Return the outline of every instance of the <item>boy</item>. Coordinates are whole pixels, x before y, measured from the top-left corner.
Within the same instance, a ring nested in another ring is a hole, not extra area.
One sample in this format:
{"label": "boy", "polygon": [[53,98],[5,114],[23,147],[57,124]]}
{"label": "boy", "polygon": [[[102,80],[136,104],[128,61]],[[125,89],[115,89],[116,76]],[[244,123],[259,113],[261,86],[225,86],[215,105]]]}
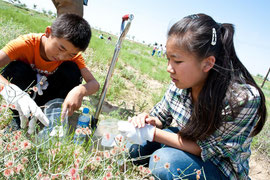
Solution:
{"label": "boy", "polygon": [[[40,120],[46,126],[49,122],[38,106],[43,105],[50,100],[57,98],[65,98],[64,102],[62,106],[62,114],[66,113],[70,116],[77,109],[81,106],[83,97],[97,92],[99,88],[99,84],[86,66],[83,58],[81,54],[88,46],[91,36],[91,31],[89,23],[81,17],[75,14],[64,14],[55,19],[51,26],[46,27],[45,34],[32,34],[24,35],[8,43],[0,52],[0,67],[7,65],[0,76],[0,93],[7,102],[9,104],[15,105],[15,109],[14,114],[19,114],[20,119],[14,115],[17,124],[21,123],[23,129],[26,125],[30,114]],[[35,100],[31,99],[28,94],[23,91],[36,84],[39,87],[37,95],[35,92]],[[87,83],[81,85],[81,75]]]}

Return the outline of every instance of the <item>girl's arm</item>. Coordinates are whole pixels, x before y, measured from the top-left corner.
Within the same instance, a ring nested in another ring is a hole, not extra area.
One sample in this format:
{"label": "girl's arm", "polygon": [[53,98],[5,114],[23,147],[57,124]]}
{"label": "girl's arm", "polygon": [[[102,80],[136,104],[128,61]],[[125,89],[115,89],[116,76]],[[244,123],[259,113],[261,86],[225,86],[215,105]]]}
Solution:
{"label": "girl's arm", "polygon": [[195,142],[190,140],[187,140],[183,138],[178,134],[169,132],[156,128],[156,130],[154,136],[154,141],[157,142],[185,151],[190,153],[194,155],[200,156],[201,154],[201,149],[199,145]]}

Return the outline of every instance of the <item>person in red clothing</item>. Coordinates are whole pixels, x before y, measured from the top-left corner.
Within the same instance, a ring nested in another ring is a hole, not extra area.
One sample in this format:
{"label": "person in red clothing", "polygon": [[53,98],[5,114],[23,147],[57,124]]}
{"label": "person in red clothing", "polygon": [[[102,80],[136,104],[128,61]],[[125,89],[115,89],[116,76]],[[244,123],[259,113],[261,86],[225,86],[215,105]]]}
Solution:
{"label": "person in red clothing", "polygon": [[[97,92],[99,88],[99,84],[86,66],[84,59],[81,52],[85,51],[89,44],[91,37],[91,28],[87,21],[80,16],[73,14],[62,14],[53,22],[51,26],[48,26],[43,34],[34,33],[20,36],[16,39],[9,42],[0,52],[0,67],[6,66],[2,71],[0,75],[0,93],[8,104],[15,105],[14,115],[19,115],[20,118],[16,118],[16,122],[24,127],[30,115],[34,116],[47,126],[47,121],[46,117],[38,107],[43,105],[50,100],[57,98],[61,98],[65,99],[62,108],[62,112],[70,115],[81,106],[83,97]],[[30,98],[28,94],[24,92],[28,89],[34,89],[33,86],[38,86],[38,93],[31,93],[35,95],[34,100]],[[83,78],[86,84],[81,84]]]}

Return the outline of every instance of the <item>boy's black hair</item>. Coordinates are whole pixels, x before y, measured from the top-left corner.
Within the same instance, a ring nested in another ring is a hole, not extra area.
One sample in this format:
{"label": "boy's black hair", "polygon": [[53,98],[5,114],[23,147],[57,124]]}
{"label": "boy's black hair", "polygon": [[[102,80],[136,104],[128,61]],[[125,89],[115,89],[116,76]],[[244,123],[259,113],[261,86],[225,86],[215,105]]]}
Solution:
{"label": "boy's black hair", "polygon": [[70,42],[76,47],[80,49],[81,51],[85,51],[89,44],[92,35],[90,26],[88,22],[83,18],[75,14],[65,13],[67,14],[63,14],[56,18],[56,20],[52,23],[51,27],[52,31],[52,36],[54,36],[58,38],[63,38]]}

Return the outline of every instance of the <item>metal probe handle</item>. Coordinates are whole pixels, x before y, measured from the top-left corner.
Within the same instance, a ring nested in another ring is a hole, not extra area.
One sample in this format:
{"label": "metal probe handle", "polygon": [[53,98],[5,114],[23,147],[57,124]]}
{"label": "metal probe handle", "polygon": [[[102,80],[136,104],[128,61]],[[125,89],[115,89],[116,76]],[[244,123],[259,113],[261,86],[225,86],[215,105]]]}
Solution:
{"label": "metal probe handle", "polygon": [[[112,76],[113,71],[117,60],[118,60],[119,50],[120,52],[122,42],[126,35],[130,27],[132,21],[134,17],[133,14],[128,14],[124,16],[123,15],[122,20],[120,32],[120,35],[116,44],[113,57],[107,74],[100,98],[95,112],[94,116],[91,117],[91,129],[96,129],[99,115],[100,115],[101,110],[106,94],[108,88],[109,82]],[[127,23],[125,26],[125,22],[127,22]]]}

